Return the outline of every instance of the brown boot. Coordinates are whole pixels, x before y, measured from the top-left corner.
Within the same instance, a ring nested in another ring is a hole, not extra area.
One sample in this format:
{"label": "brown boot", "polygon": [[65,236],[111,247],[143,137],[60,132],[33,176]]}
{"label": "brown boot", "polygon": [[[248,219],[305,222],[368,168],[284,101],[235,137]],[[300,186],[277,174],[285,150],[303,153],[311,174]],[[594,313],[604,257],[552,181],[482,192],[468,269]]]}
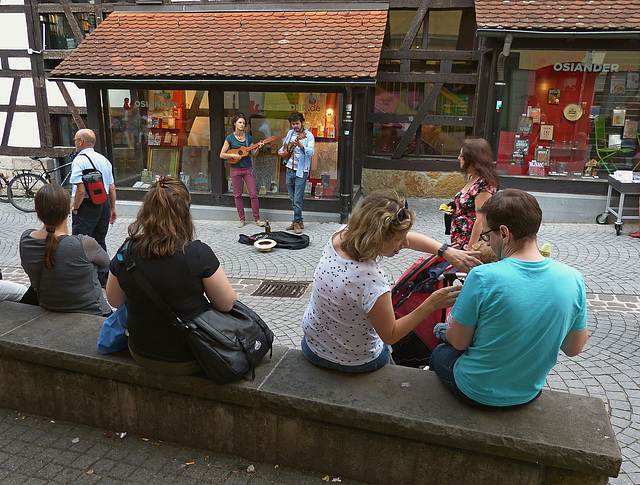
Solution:
{"label": "brown boot", "polygon": [[285,230],[294,230],[295,224],[293,221],[290,225],[285,228]]}
{"label": "brown boot", "polygon": [[301,223],[294,222],[293,224],[294,228],[294,232],[297,234],[301,234],[302,232]]}

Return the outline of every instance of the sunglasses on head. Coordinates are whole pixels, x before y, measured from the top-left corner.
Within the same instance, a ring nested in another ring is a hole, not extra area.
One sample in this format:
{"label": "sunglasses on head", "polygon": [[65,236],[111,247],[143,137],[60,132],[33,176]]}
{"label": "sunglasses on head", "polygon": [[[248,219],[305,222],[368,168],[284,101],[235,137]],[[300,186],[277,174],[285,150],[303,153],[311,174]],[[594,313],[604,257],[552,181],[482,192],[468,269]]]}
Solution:
{"label": "sunglasses on head", "polygon": [[406,198],[404,201],[404,205],[400,207],[400,208],[396,213],[394,218],[394,222],[400,223],[408,219],[409,219],[410,215],[408,208],[408,202]]}

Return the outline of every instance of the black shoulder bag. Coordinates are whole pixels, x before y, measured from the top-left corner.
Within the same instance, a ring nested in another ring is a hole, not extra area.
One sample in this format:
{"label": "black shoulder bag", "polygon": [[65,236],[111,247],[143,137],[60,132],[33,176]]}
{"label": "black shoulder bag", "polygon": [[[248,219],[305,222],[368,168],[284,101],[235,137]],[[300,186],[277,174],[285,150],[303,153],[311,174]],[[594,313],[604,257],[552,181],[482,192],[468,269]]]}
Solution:
{"label": "black shoulder bag", "polygon": [[182,319],[164,302],[142,274],[130,254],[130,241],[126,241],[117,253],[118,260],[124,262],[126,269],[157,306],[166,314],[173,317],[173,325],[182,332],[200,367],[211,380],[218,384],[224,384],[240,379],[251,370],[253,380],[255,376],[255,368],[267,352],[272,350],[274,335],[259,315],[238,300],[229,312],[222,312],[211,308],[191,320]]}

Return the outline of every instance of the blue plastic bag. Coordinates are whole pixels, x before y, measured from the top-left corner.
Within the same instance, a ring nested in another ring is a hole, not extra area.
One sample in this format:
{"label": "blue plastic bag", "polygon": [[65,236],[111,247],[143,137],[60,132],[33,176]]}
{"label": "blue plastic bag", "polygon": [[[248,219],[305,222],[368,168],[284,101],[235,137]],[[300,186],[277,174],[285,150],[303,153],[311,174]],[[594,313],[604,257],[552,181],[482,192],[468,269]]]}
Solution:
{"label": "blue plastic bag", "polygon": [[125,304],[123,304],[103,322],[97,344],[98,351],[103,354],[113,353],[127,348],[128,344],[128,338],[126,334],[127,318],[128,314],[127,309]]}

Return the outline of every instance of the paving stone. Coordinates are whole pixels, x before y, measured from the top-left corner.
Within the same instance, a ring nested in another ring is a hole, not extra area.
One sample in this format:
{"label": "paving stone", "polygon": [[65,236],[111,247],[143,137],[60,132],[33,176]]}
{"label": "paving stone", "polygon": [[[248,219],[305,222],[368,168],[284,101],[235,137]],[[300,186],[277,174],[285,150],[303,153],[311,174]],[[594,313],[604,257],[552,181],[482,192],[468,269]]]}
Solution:
{"label": "paving stone", "polygon": [[[624,459],[620,476],[609,481],[611,485],[631,484],[640,485],[640,415],[637,411],[640,407],[640,279],[637,275],[637,266],[628,262],[640,260],[640,241],[626,236],[616,236],[611,225],[542,223],[538,237],[540,243],[549,242],[553,245],[552,257],[581,271],[585,280],[590,338],[583,352],[572,359],[561,354],[544,388],[601,398],[611,416]],[[272,464],[255,463],[257,473],[251,475],[234,471],[247,460],[194,450],[166,443],[156,446],[129,435],[123,440],[113,438],[119,430],[99,430],[0,409],[0,482],[5,483],[44,480],[49,483],[181,483],[249,484],[274,483],[322,483],[318,474],[306,474],[293,470],[275,470]],[[323,223],[310,222],[304,231],[310,238],[310,247],[297,251],[279,250],[263,253],[237,242],[240,234],[256,234],[259,230],[249,227],[240,229],[228,220],[197,220],[197,236],[212,247],[241,300],[257,310],[274,331],[277,344],[298,348],[302,337],[301,320],[311,294],[311,286],[300,299],[250,296],[263,280],[310,282],[326,241],[341,225],[333,222]],[[28,278],[21,267],[18,249],[19,235],[27,228],[37,228],[41,226],[34,214],[20,213],[8,204],[0,204],[0,266],[5,279],[28,284]],[[441,214],[437,210],[443,199],[411,199],[408,203],[418,216],[414,229],[445,243]],[[421,255],[405,249],[394,258],[384,258],[380,264],[393,282]],[[124,240],[132,217],[120,216],[107,235],[107,246],[112,257]],[[204,458],[207,454],[206,467],[189,469],[183,468],[188,456]],[[95,460],[94,472],[88,475],[83,467]],[[285,224],[274,223],[273,230],[282,230]],[[77,437],[81,440],[75,444],[70,441]],[[109,476],[112,469],[119,476]]]}

